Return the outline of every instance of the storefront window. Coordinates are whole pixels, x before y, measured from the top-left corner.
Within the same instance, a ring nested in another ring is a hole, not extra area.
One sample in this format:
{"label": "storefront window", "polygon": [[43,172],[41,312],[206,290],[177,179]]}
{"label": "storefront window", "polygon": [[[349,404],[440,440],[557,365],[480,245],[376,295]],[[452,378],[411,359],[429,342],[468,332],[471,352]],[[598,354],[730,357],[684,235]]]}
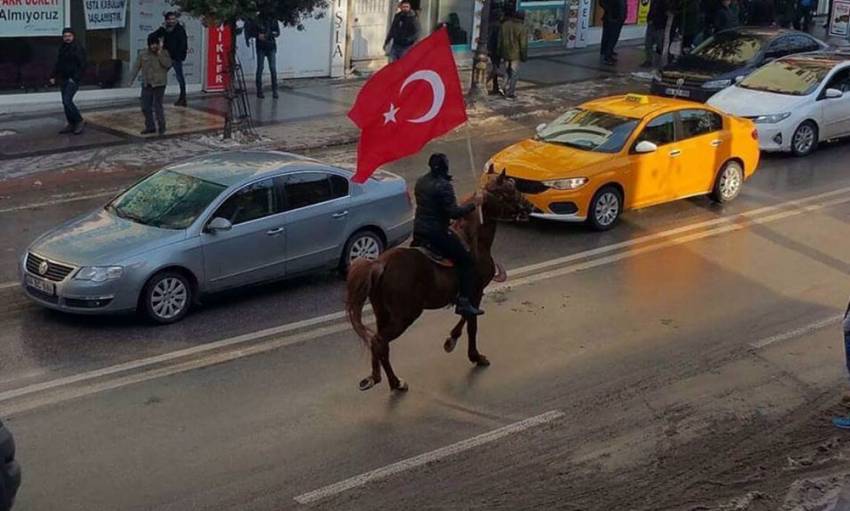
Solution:
{"label": "storefront window", "polygon": [[438,19],[437,27],[444,25],[447,27],[451,44],[455,50],[468,50],[471,46],[471,33],[473,25],[475,2],[468,0],[439,0],[437,15]]}
{"label": "storefront window", "polygon": [[529,44],[534,45],[563,44],[564,40],[565,18],[565,0],[556,1],[529,1],[521,2],[520,7],[525,13],[525,22],[529,32]]}
{"label": "storefront window", "polygon": [[[646,18],[648,13],[651,0],[626,0],[626,5],[627,13],[624,25],[646,24]],[[598,0],[594,2],[593,15],[593,26],[602,26],[602,19],[604,12]]]}
{"label": "storefront window", "polygon": [[[63,27],[70,26],[74,31],[78,41],[86,48],[87,64],[81,78],[81,90],[121,87],[129,86],[130,70],[139,52],[146,47],[146,36],[161,26],[164,12],[175,10],[167,0],[60,0],[53,7],[53,16],[45,8],[39,16],[47,20],[37,25],[35,31],[23,21],[17,23],[7,15],[7,20],[0,20],[0,93],[44,92],[58,90],[50,87],[49,82],[62,41],[61,34]],[[183,18],[181,22],[187,30],[189,51],[184,67],[187,84],[200,84],[201,76],[200,61],[202,40],[200,23],[196,20]],[[174,75],[170,72],[169,81],[174,82]]]}

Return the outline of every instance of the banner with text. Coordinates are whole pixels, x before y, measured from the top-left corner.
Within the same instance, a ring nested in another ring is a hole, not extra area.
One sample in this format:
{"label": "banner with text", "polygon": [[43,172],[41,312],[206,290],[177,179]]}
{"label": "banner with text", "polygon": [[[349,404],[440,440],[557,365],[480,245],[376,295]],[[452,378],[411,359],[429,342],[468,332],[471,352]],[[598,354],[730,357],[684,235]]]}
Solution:
{"label": "banner with text", "polygon": [[0,37],[23,37],[60,36],[65,22],[65,0],[0,0]]}
{"label": "banner with text", "polygon": [[227,63],[230,56],[231,40],[230,27],[223,25],[216,27],[208,27],[208,41],[206,81],[205,91],[222,91],[226,89],[229,78],[228,67]]}
{"label": "banner with text", "polygon": [[86,26],[88,30],[124,28],[126,22],[127,0],[84,0],[84,4],[86,21]]}

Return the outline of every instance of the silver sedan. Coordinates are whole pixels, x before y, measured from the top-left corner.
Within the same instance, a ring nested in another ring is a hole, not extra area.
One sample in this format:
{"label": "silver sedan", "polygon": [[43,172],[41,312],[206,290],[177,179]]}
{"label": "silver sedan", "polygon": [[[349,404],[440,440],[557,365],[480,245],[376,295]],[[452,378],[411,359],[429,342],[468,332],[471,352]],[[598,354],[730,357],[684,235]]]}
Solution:
{"label": "silver sedan", "polygon": [[39,237],[21,257],[21,285],[31,300],[50,308],[77,313],[97,313],[138,310],[159,324],[181,320],[201,295],[239,286],[270,281],[319,270],[345,267],[356,257],[376,258],[385,248],[402,243],[412,232],[412,205],[404,179],[381,170],[361,186],[350,181],[351,173],[298,155],[279,152],[241,151],[208,155],[164,168],[145,178],[96,211],[73,220]]}

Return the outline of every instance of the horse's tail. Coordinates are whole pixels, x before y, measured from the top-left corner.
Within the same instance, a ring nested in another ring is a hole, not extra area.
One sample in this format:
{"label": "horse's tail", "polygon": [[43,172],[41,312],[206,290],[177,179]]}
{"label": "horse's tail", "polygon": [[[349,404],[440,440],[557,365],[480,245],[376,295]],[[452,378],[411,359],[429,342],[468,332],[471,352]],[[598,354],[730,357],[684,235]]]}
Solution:
{"label": "horse's tail", "polygon": [[362,317],[362,310],[371,292],[372,288],[383,272],[384,267],[382,261],[369,261],[365,259],[357,259],[351,265],[348,271],[347,285],[346,311],[351,325],[366,346],[371,348],[371,341],[374,336],[374,332],[363,324]]}

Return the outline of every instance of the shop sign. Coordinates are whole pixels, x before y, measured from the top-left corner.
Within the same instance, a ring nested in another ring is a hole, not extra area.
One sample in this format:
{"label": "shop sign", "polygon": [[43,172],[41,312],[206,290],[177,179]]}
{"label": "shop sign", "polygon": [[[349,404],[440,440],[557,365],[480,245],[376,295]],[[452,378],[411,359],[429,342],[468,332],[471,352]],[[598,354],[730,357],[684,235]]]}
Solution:
{"label": "shop sign", "polygon": [[127,0],[84,0],[84,4],[86,20],[86,28],[90,30],[105,29],[124,28],[126,23]]}
{"label": "shop sign", "polygon": [[24,37],[61,36],[65,21],[65,0],[0,0],[0,37]]}
{"label": "shop sign", "polygon": [[331,69],[330,73],[331,77],[339,77],[344,75],[345,67],[345,52],[346,40],[347,18],[347,2],[344,0],[335,0],[333,9],[332,32],[331,54],[330,58],[331,62]]}
{"label": "shop sign", "polygon": [[832,6],[832,12],[830,13],[829,26],[829,36],[846,37],[850,34],[850,1],[844,0],[834,0]]}
{"label": "shop sign", "polygon": [[582,48],[588,46],[588,41],[587,41],[591,17],[591,0],[579,0],[578,26],[578,30],[575,47]]}
{"label": "shop sign", "polygon": [[217,27],[208,27],[208,41],[207,62],[206,91],[224,91],[227,87],[229,78],[228,67],[227,63],[230,56],[231,39],[230,26],[222,25]]}

